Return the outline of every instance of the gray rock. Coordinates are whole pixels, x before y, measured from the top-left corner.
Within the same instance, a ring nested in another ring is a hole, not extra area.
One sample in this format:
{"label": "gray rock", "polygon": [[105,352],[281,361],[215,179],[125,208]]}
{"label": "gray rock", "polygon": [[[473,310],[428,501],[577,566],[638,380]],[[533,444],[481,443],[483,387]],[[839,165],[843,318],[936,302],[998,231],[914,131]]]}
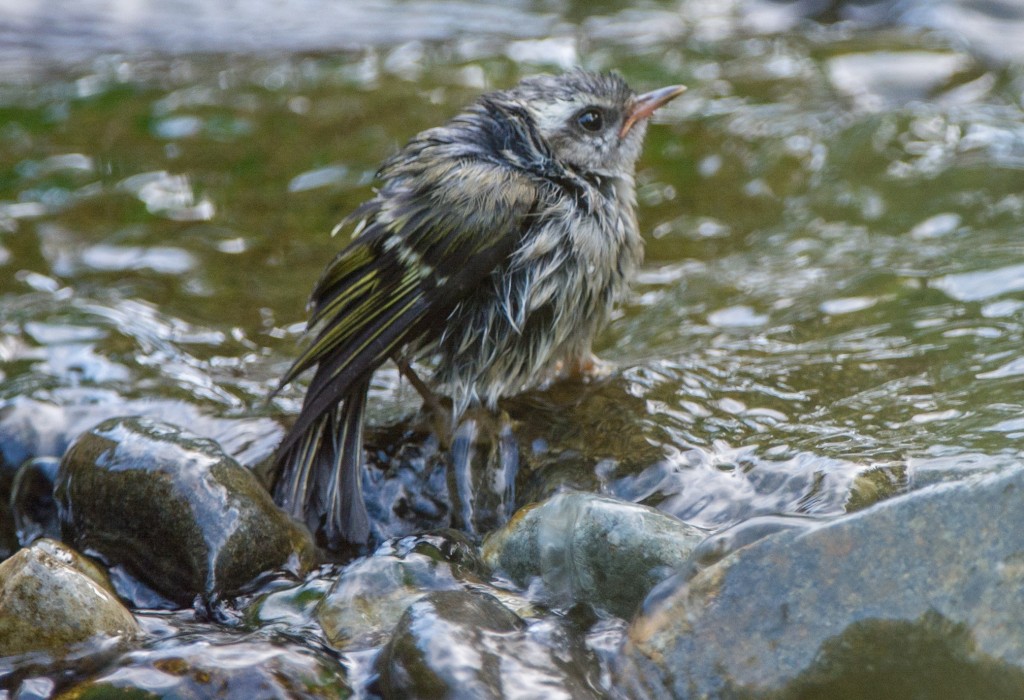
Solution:
{"label": "gray rock", "polygon": [[386,698],[471,698],[477,700],[491,698],[534,697],[555,700],[586,699],[600,697],[589,678],[582,652],[574,655],[571,640],[559,639],[550,647],[530,635],[525,622],[488,594],[464,591],[436,591],[428,594],[410,606],[397,625],[391,639],[378,656],[379,693]]}
{"label": "gray rock", "polygon": [[634,623],[617,669],[618,683],[633,697],[735,698],[986,697],[1024,697],[1024,470],[1018,469],[1004,475],[925,489],[810,530],[789,530],[757,541],[685,581],[684,575],[657,588]]}
{"label": "gray rock", "polygon": [[464,586],[463,580],[480,584],[479,571],[482,567],[469,543],[455,530],[443,534],[425,535],[386,542],[371,556],[354,561],[343,570],[329,592],[315,609],[315,616],[330,643],[337,648],[366,648],[383,644],[408,606],[430,591],[457,590]]}
{"label": "gray rock", "polygon": [[271,497],[254,475],[227,455],[211,440],[191,435],[175,427],[138,418],[109,419],[76,439],[63,458],[55,489],[64,537],[85,551],[95,551],[111,563],[117,563],[167,597],[187,605],[199,594],[211,598],[235,593],[262,572],[288,566],[302,573],[315,561],[315,551],[308,532],[273,504]]}
{"label": "gray rock", "polygon": [[585,493],[567,492],[555,496],[540,504],[520,509],[505,527],[489,536],[484,544],[483,557],[488,565],[505,573],[521,586],[538,576],[542,582],[545,596],[557,604],[568,605],[578,601],[593,603],[621,617],[631,616],[647,594],[655,585],[686,563],[691,552],[704,538],[704,532],[650,507]]}
{"label": "gray rock", "polygon": [[132,614],[121,604],[98,569],[72,549],[54,540],[40,539],[28,548],[20,550],[0,564],[0,657],[40,650],[60,657],[74,645],[89,640],[116,637],[128,640],[139,634],[139,628]]}

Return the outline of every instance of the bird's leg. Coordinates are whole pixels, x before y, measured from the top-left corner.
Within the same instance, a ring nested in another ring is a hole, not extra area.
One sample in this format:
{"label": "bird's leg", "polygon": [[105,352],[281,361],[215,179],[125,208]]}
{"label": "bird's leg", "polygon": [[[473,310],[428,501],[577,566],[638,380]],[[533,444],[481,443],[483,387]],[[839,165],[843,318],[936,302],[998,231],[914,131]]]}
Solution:
{"label": "bird's leg", "polygon": [[519,465],[519,454],[510,417],[503,410],[496,414],[478,405],[465,413],[455,430],[450,450],[449,491],[453,502],[452,525],[474,536],[487,532],[505,523],[515,508],[515,483]]}
{"label": "bird's leg", "polygon": [[453,426],[452,411],[443,398],[434,393],[416,373],[405,359],[395,357],[395,362],[400,372],[420,394],[434,431],[442,446],[449,449],[452,467],[449,471],[449,490],[453,506],[452,525],[472,535],[484,533],[501,525],[508,520],[514,508],[515,481],[519,464],[518,446],[512,428],[512,421],[506,412],[495,413],[479,405],[471,408]]}
{"label": "bird's leg", "polygon": [[395,357],[393,359],[401,374],[406,378],[421,397],[425,408],[429,415],[429,419],[432,427],[442,445],[450,445],[453,437],[452,415],[450,407],[446,406],[442,398],[435,394],[423,380],[417,375],[405,358]]}

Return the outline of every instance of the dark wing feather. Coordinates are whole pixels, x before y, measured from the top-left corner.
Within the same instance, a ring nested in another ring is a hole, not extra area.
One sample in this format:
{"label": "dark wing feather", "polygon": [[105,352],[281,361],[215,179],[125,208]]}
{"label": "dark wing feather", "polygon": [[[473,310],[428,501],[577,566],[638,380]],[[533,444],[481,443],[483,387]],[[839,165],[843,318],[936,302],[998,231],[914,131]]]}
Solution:
{"label": "dark wing feather", "polygon": [[528,222],[537,191],[524,174],[485,162],[460,164],[460,178],[437,183],[422,176],[389,198],[387,188],[378,198],[363,232],[337,256],[322,276],[312,295],[313,312],[308,326],[316,336],[280,382],[286,384],[310,367],[317,366],[300,416],[281,447],[286,450],[326,409],[349,394],[349,388],[379,367],[400,348],[441,330],[439,326],[457,302],[506,260]]}
{"label": "dark wing feather", "polygon": [[297,517],[304,518],[313,532],[320,528],[322,518],[323,534],[329,544],[343,540],[354,543],[363,543],[368,540],[370,531],[369,518],[362,497],[360,460],[367,385],[354,389],[349,399],[320,415],[311,428],[302,433],[287,454],[277,491],[278,500],[283,507]]}
{"label": "dark wing feather", "polygon": [[[343,540],[364,542],[368,531],[359,483],[361,448],[353,436],[360,436],[366,394],[371,373],[405,346],[418,343],[439,334],[452,307],[504,262],[528,225],[538,192],[527,174],[489,159],[445,158],[445,143],[412,142],[418,158],[395,160],[383,171],[387,179],[380,194],[357,211],[367,219],[363,230],[328,266],[313,292],[309,334],[314,338],[283,379],[285,385],[307,369],[316,367],[299,416],[278,450],[280,472],[275,489],[279,502],[298,517],[327,514],[327,535],[335,522]],[[322,502],[325,483],[328,503]]]}

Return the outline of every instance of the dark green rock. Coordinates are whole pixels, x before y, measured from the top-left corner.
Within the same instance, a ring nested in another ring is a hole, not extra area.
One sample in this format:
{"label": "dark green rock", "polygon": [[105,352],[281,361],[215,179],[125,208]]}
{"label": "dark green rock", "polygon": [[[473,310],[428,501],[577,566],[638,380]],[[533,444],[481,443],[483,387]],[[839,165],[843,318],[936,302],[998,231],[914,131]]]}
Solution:
{"label": "dark green rock", "polygon": [[646,602],[644,612],[634,621],[617,673],[620,685],[634,697],[785,698],[1024,697],[1024,496],[1024,469],[1002,475],[924,489],[810,530],[789,530],[755,542],[687,580],[668,581]]}
{"label": "dark green rock", "polygon": [[531,636],[525,622],[488,594],[465,591],[438,591],[427,594],[408,608],[397,625],[391,639],[378,657],[379,693],[385,698],[472,698],[541,697],[554,700],[588,699],[600,696],[589,679],[582,653],[573,653],[573,641],[556,637],[556,647],[549,647]]}
{"label": "dark green rock", "polygon": [[304,571],[314,561],[314,550],[308,532],[273,504],[272,499],[257,478],[225,453],[213,441],[192,435],[170,425],[134,418],[108,420],[77,438],[63,457],[55,491],[65,538],[86,551],[95,551],[110,562],[124,565],[128,571],[171,599],[188,604],[198,594],[209,598],[236,593],[261,572],[288,566]]}

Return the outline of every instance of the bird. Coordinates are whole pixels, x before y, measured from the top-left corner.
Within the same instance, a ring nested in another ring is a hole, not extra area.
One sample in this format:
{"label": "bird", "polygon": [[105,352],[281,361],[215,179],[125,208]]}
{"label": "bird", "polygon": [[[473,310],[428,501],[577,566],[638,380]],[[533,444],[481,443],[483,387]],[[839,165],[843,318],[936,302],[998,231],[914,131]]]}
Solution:
{"label": "bird", "polygon": [[[432,406],[443,396],[455,421],[472,406],[495,411],[499,401],[561,376],[584,375],[599,366],[591,347],[642,260],[644,246],[637,224],[635,172],[650,115],[687,89],[677,84],[637,95],[619,73],[576,70],[527,77],[511,88],[483,94],[446,123],[419,133],[380,166],[376,192],[338,225],[353,228],[352,238],[327,266],[311,293],[305,347],[278,384],[278,390],[313,369],[300,412],[276,451],[273,490],[277,504],[313,529],[331,546],[360,546],[368,543],[372,531],[362,493],[363,427],[371,375],[391,360]],[[429,379],[420,378],[413,365],[429,370]]]}

